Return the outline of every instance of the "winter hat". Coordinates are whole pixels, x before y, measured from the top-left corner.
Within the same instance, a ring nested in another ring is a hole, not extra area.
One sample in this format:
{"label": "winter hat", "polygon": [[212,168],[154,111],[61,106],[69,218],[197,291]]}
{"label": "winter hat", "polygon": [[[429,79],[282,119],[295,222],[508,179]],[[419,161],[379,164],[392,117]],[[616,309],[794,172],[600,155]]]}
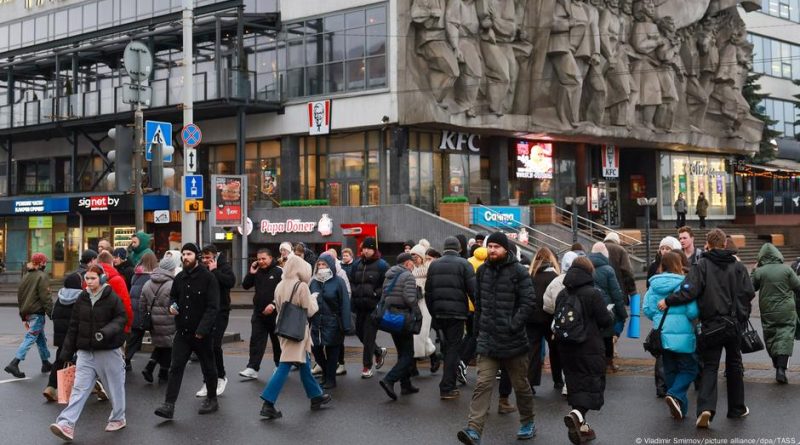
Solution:
{"label": "winter hat", "polygon": [[488,249],[485,248],[487,247],[478,247],[473,253],[473,255],[476,259],[480,261],[484,261],[488,256]]}
{"label": "winter hat", "polygon": [[175,254],[169,255],[165,255],[159,263],[159,267],[164,270],[170,271],[171,272],[175,270],[179,265],[179,258],[174,255]]}
{"label": "winter hat", "polygon": [[414,240],[408,240],[403,244],[404,248],[408,247],[409,248],[413,247],[416,244],[412,241]]}
{"label": "winter hat", "polygon": [[127,260],[127,250],[123,248],[118,248],[113,251],[113,256],[119,258],[123,260]]}
{"label": "winter hat", "polygon": [[617,244],[621,244],[619,234],[615,232],[610,232],[605,236],[604,241],[611,241]]}
{"label": "winter hat", "polygon": [[482,232],[479,233],[475,235],[475,241],[481,241],[485,240],[486,236],[486,234]]}
{"label": "winter hat", "polygon": [[505,233],[501,232],[495,232],[490,234],[486,241],[486,245],[493,243],[500,245],[508,251],[511,251],[508,238]]}
{"label": "winter hat", "polygon": [[33,254],[31,258],[31,262],[36,266],[40,266],[46,264],[48,259],[47,260],[47,256],[43,253],[38,253],[38,252]]}
{"label": "winter hat", "polygon": [[675,238],[671,236],[666,236],[660,241],[659,248],[663,246],[668,246],[670,249],[677,250],[681,249],[680,242]]}
{"label": "winter hat", "polygon": [[200,253],[200,249],[198,247],[195,243],[185,243],[181,249],[181,252],[186,251],[190,251],[194,253],[196,255]]}
{"label": "winter hat", "polygon": [[368,248],[368,249],[377,250],[377,244],[375,238],[371,237],[368,237],[363,240],[361,248],[363,249]]}
{"label": "winter hat", "polygon": [[451,250],[455,251],[460,253],[461,249],[461,245],[458,239],[454,237],[450,236],[445,239],[444,244],[444,251]]}
{"label": "winter hat", "polygon": [[293,247],[291,243],[287,242],[282,242],[279,247],[279,251],[287,250],[290,254],[293,252]]}
{"label": "winter hat", "polygon": [[561,264],[562,273],[566,273],[571,267],[574,260],[581,255],[580,255],[574,251],[569,251],[564,254]]}
{"label": "winter hat", "polygon": [[397,263],[398,265],[402,265],[407,261],[413,260],[411,254],[405,252],[400,254],[397,257]]}
{"label": "winter hat", "polygon": [[424,239],[420,239],[418,244],[423,246],[426,250],[430,248],[431,247],[430,242],[426,239],[422,238]]}
{"label": "winter hat", "polygon": [[91,249],[87,249],[81,254],[80,261],[81,264],[87,264],[98,257],[98,253],[95,251]]}
{"label": "winter hat", "polygon": [[426,248],[419,244],[416,245],[411,248],[411,253],[419,256],[424,259],[426,254]]}
{"label": "winter hat", "polygon": [[594,253],[598,253],[602,254],[605,258],[609,258],[609,253],[608,249],[603,242],[596,242],[592,247],[591,252]]}

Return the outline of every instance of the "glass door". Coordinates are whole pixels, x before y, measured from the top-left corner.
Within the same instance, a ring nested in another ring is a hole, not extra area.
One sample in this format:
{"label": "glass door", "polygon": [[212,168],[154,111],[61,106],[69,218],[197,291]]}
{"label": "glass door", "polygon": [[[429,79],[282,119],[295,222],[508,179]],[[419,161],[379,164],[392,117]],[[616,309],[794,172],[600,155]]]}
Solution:
{"label": "glass door", "polygon": [[361,181],[349,180],[329,180],[328,184],[329,202],[330,206],[362,206],[362,185]]}

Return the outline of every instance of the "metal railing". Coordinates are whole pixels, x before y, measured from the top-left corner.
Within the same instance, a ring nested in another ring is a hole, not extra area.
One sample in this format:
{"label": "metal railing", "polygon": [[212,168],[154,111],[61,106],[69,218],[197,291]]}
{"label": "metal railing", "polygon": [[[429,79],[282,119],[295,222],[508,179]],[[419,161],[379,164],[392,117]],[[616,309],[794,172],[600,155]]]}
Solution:
{"label": "metal railing", "polygon": [[642,264],[646,264],[648,260],[640,258],[633,253],[634,247],[644,244],[643,242],[622,232],[616,230],[585,217],[579,215],[575,215],[570,211],[561,207],[555,206],[556,214],[556,224],[563,226],[572,231],[576,231],[573,226],[573,222],[577,226],[577,232],[590,239],[596,242],[602,242],[608,233],[614,232],[619,236],[621,245],[627,250],[632,260]]}
{"label": "metal railing", "polygon": [[571,245],[551,235],[536,229],[517,220],[501,213],[489,207],[480,204],[475,206],[483,210],[491,212],[491,214],[497,216],[496,221],[499,226],[498,228],[515,233],[515,241],[519,242],[518,238],[520,230],[520,228],[524,228],[528,233],[529,245],[533,245],[533,247],[539,247],[543,246],[547,247],[557,255],[569,250]]}

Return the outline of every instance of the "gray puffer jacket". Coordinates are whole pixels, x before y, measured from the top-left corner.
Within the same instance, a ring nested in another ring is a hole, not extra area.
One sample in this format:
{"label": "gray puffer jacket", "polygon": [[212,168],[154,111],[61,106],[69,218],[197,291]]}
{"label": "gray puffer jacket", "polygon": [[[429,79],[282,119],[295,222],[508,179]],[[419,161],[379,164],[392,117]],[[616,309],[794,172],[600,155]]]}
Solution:
{"label": "gray puffer jacket", "polygon": [[[391,307],[400,309],[404,309],[414,314],[416,320],[421,320],[421,313],[419,307],[419,291],[416,285],[416,280],[412,273],[400,265],[395,265],[388,270],[386,274],[382,289],[386,307]],[[391,284],[395,281],[393,286]]]}
{"label": "gray puffer jacket", "polygon": [[153,332],[151,332],[153,346],[163,348],[171,348],[174,336],[176,330],[174,316],[169,314],[170,296],[174,276],[172,272],[157,268],[150,276],[150,280],[143,286],[139,303],[139,310],[142,316],[152,307],[151,315],[152,313]]}

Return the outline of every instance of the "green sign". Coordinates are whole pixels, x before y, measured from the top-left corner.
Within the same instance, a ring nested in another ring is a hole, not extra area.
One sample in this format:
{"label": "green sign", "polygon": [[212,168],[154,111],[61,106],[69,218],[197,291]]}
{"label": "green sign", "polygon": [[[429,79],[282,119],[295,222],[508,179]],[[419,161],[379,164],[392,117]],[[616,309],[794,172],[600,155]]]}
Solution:
{"label": "green sign", "polygon": [[687,191],[687,179],[686,175],[679,175],[679,192],[682,193],[686,193]]}
{"label": "green sign", "polygon": [[53,226],[53,220],[52,216],[30,216],[29,219],[29,229],[51,229]]}

